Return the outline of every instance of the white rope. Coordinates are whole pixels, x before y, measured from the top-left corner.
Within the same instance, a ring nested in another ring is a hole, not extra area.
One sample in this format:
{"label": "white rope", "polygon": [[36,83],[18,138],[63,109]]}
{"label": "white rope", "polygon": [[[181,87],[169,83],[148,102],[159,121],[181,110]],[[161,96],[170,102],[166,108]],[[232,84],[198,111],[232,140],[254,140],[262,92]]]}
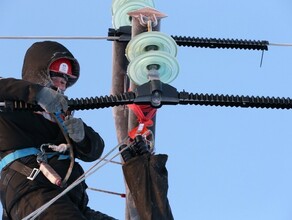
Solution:
{"label": "white rope", "polygon": [[110,40],[115,40],[119,39],[119,37],[115,37],[97,36],[0,36],[0,39],[11,40],[15,40],[32,39],[60,39],[77,40],[105,40],[103,39]]}
{"label": "white rope", "polygon": [[[119,144],[111,150],[103,157],[97,162],[88,170],[82,175],[77,179],[70,185],[61,193],[54,198],[52,199],[48,202],[40,207],[36,210],[21,220],[32,220],[36,218],[37,217],[51,205],[58,199],[61,197],[73,188],[95,172],[102,167],[113,160],[113,159],[119,155],[120,155],[120,152],[119,152],[113,156],[113,157],[108,160],[105,161],[105,158],[109,156],[113,151],[119,147],[120,147],[121,144]],[[104,163],[97,167],[97,165],[101,163],[103,160],[104,162]],[[122,142],[123,144],[125,140],[126,142],[127,137],[126,139]]]}

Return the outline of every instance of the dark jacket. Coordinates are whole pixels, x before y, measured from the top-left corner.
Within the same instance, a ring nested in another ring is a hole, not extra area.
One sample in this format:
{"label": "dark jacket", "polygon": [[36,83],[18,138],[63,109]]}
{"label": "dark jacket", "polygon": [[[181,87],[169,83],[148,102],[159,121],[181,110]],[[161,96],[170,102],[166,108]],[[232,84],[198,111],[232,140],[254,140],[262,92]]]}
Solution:
{"label": "dark jacket", "polygon": [[[0,112],[0,151],[14,150],[31,147],[39,147],[43,144],[50,143],[57,145],[63,143],[67,143],[58,125],[54,122],[48,120],[41,115],[33,112],[20,111],[18,112]],[[0,101],[2,102],[6,100],[21,100],[32,104],[36,104],[36,97],[37,93],[43,86],[25,81],[11,78],[0,79]],[[84,123],[85,129],[85,139],[80,143],[76,143],[72,142],[74,148],[75,156],[84,161],[93,161],[99,158],[104,148],[104,143],[101,137],[88,126]]]}
{"label": "dark jacket", "polygon": [[[51,82],[48,71],[48,65],[58,58],[65,57],[69,59],[73,62],[73,74],[79,78],[79,66],[77,61],[69,51],[62,45],[55,42],[48,41],[48,42],[35,43],[27,52],[25,56],[22,75],[23,80],[11,78],[0,79],[0,101],[11,100],[21,100],[32,104],[36,104],[36,97],[39,91],[45,86],[49,86]],[[15,150],[31,147],[39,148],[43,144],[49,143],[57,145],[63,143],[67,143],[57,123],[47,119],[42,114],[26,111],[20,112],[8,112],[0,111],[0,152],[2,157]],[[1,172],[0,189],[3,208],[10,214],[15,215],[17,211],[23,213],[18,216],[22,218],[63,190],[63,189],[53,184],[40,173],[34,181],[29,180],[22,174],[11,169],[8,164]],[[103,138],[90,127],[84,124],[85,132],[85,139],[79,143],[72,142],[75,157],[85,161],[94,161],[100,157],[104,148]],[[87,185],[83,182],[67,193],[60,201],[66,198],[82,212],[87,209],[88,198],[85,191]],[[70,164],[70,159],[60,160],[55,156],[48,161],[52,168],[64,179]],[[83,170],[79,164],[75,162],[72,173],[67,183],[70,184],[83,174]],[[37,168],[38,164],[36,160],[36,156],[29,156],[18,160],[22,163],[31,168]],[[32,193],[36,193],[40,198],[23,199]],[[55,212],[61,208],[65,213],[67,204],[63,203],[59,208],[54,208]],[[75,83],[77,79],[69,81],[69,86]],[[42,193],[47,198],[43,198],[38,192]],[[25,205],[27,209],[32,209],[27,211],[21,205]],[[73,211],[72,215],[78,217]]]}

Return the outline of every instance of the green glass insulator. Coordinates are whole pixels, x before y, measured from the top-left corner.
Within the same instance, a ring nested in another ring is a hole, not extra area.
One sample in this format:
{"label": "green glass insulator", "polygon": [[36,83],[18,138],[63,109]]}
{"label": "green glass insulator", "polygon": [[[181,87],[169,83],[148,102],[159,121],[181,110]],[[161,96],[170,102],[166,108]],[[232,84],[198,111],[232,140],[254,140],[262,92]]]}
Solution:
{"label": "green glass insulator", "polygon": [[117,4],[115,9],[111,9],[114,11],[112,18],[112,23],[114,28],[117,29],[122,26],[131,26],[131,17],[126,13],[147,7],[153,7],[153,4],[151,4],[151,1],[136,0],[134,1],[126,1],[122,4]]}
{"label": "green glass insulator", "polygon": [[113,16],[115,12],[116,14],[116,10],[121,7],[121,6],[127,2],[143,2],[147,4],[148,6],[153,8],[155,7],[154,2],[153,0],[133,0],[135,1],[131,0],[113,0],[112,3],[112,14]]}
{"label": "green glass insulator", "polygon": [[149,32],[144,32],[133,37],[128,44],[126,50],[126,55],[129,61],[142,54],[151,51],[163,51],[170,54],[170,55],[175,57],[177,54],[177,45],[174,39],[171,37],[161,32],[155,31],[151,31]]}
{"label": "green glass insulator", "polygon": [[169,83],[173,81],[177,76],[179,72],[179,66],[178,62],[175,57],[172,56],[168,53],[161,51],[150,51],[133,59],[129,64],[127,70],[128,75],[132,81],[139,85],[143,84],[149,81],[149,72],[151,67],[155,67],[160,80],[165,83]]}

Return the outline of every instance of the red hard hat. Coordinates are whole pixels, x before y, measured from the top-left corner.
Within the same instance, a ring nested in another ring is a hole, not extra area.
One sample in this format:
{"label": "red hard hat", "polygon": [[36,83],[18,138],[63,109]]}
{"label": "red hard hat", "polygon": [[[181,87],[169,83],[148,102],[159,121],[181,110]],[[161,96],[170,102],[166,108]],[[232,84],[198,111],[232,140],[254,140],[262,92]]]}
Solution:
{"label": "red hard hat", "polygon": [[70,60],[65,58],[61,58],[56,60],[50,65],[49,70],[54,72],[59,73],[65,74],[69,77],[73,78],[77,78],[77,77],[73,75],[72,70],[72,65]]}

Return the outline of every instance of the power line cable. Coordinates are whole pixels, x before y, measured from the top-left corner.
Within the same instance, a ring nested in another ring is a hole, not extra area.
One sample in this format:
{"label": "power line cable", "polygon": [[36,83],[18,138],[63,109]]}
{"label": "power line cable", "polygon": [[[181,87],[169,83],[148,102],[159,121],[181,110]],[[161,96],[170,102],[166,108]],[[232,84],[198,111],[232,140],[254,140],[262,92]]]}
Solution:
{"label": "power line cable", "polygon": [[[288,47],[292,46],[292,43],[272,43],[268,41],[264,40],[259,41],[253,40],[224,39],[216,38],[204,38],[181,36],[171,36],[177,42],[178,46],[199,47],[219,48],[234,49],[250,49],[267,50],[267,46],[281,46]],[[121,36],[0,36],[0,40],[18,40],[41,39],[55,39],[55,40],[59,39],[66,40],[111,40],[109,41],[115,40],[119,40]]]}
{"label": "power line cable", "polygon": [[57,39],[74,40],[115,40],[119,39],[119,37],[115,37],[99,36],[0,36],[0,39],[5,40],[18,40],[35,39]]}

